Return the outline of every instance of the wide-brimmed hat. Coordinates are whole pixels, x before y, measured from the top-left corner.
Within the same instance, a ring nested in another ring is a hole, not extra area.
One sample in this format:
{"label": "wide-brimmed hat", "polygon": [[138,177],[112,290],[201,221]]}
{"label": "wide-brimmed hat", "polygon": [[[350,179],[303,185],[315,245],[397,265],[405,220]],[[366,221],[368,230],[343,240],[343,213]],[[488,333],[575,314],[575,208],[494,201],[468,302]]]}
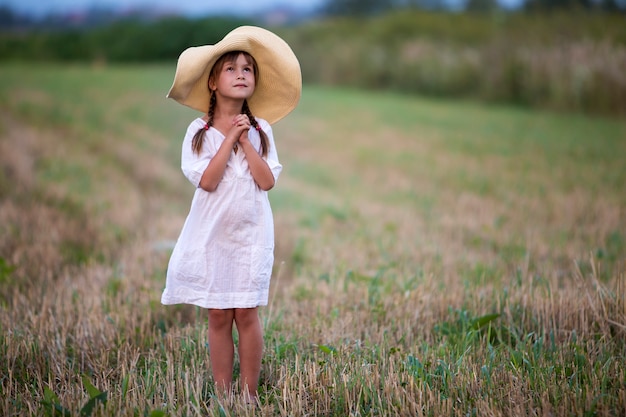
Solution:
{"label": "wide-brimmed hat", "polygon": [[301,96],[302,82],[300,66],[297,58],[287,43],[277,35],[265,29],[252,26],[241,26],[231,31],[220,41],[214,45],[191,47],[183,51],[178,59],[174,81],[167,97],[172,98],[182,104],[205,113],[208,111],[210,92],[208,88],[208,78],[213,65],[224,53],[234,51],[245,51],[255,58],[258,68],[255,92],[248,100],[248,104],[253,114],[273,124],[283,118],[295,108]]}

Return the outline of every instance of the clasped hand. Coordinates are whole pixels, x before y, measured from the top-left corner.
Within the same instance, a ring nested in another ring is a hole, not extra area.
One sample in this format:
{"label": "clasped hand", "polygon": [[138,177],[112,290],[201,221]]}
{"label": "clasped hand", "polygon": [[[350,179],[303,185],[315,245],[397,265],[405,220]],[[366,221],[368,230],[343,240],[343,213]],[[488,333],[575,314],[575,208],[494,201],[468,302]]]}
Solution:
{"label": "clasped hand", "polygon": [[243,114],[239,114],[234,117],[232,122],[232,126],[227,135],[230,136],[234,146],[249,139],[247,133],[251,126],[250,120],[247,115]]}

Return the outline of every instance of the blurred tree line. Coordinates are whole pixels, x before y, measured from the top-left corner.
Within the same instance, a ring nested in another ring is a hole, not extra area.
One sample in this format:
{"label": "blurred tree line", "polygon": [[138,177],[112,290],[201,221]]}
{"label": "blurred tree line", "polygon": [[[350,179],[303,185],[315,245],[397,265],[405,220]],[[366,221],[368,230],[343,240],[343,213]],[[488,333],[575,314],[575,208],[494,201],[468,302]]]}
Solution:
{"label": "blurred tree line", "polygon": [[[300,59],[305,83],[348,86],[451,97],[475,98],[538,107],[614,115],[626,115],[626,24],[620,0],[528,0],[515,12],[503,10],[491,0],[463,0],[463,7],[475,12],[454,13],[441,9],[442,0],[336,0],[325,3],[317,17],[294,24],[277,26],[271,28],[286,39]],[[90,27],[57,27],[52,30],[0,30],[0,63],[14,60],[109,63],[173,62],[187,46],[215,43],[235,27],[246,24],[268,25],[251,19],[231,17],[209,17],[194,19],[172,16],[150,19],[135,16]],[[12,27],[4,23],[13,17],[0,7],[0,28]]]}
{"label": "blurred tree line", "polygon": [[86,27],[65,27],[40,29],[6,31],[0,34],[0,60],[77,61],[122,62],[144,62],[167,61],[174,59],[188,46],[215,43],[236,26],[253,23],[249,19],[218,17],[195,19],[172,16],[154,20],[145,21],[135,17],[114,21],[105,25],[98,25],[92,28]]}
{"label": "blurred tree line", "polygon": [[[469,11],[493,11],[505,6],[496,0],[379,0],[335,0],[326,2],[322,9],[326,15],[372,15],[399,9],[444,10],[455,9]],[[591,11],[626,12],[626,1],[622,0],[520,0],[515,6],[516,10],[529,11],[583,10]]]}
{"label": "blurred tree line", "polygon": [[284,30],[283,34],[300,59],[304,79],[311,83],[373,89],[381,89],[443,97],[479,99],[491,102],[512,103],[523,106],[619,116],[626,116],[626,28],[623,15],[610,13],[571,12],[529,13],[448,13],[401,10],[373,16],[349,17],[313,21],[290,30]]}

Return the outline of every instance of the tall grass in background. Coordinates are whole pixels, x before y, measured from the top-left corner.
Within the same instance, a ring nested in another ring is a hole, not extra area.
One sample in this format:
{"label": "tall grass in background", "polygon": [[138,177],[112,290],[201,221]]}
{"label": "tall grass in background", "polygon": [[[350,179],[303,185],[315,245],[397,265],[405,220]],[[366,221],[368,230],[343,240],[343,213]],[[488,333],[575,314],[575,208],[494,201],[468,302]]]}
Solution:
{"label": "tall grass in background", "polygon": [[[615,116],[624,116],[626,112],[626,26],[623,14],[595,11],[525,12],[461,13],[429,12],[407,8],[371,17],[328,18],[269,28],[280,33],[292,45],[302,64],[304,80],[309,84],[355,87],[443,97],[469,98],[536,108]],[[244,24],[267,25],[246,19],[216,16],[197,19],[170,16],[150,22],[130,18],[113,24],[80,31],[73,30],[0,31],[0,61],[111,63],[173,63],[182,50],[190,46],[214,43],[235,27]]]}
{"label": "tall grass in background", "polygon": [[164,307],[159,302],[169,252],[184,220],[193,191],[178,169],[182,134],[196,113],[163,98],[174,73],[174,66],[101,67],[5,65],[0,73],[0,415],[199,416],[342,416],[623,415],[626,411],[626,258],[626,165],[626,127],[622,121],[335,88],[305,87],[300,107],[273,128],[284,171],[271,195],[276,223],[276,263],[269,306],[260,310],[266,339],[260,388],[261,408],[249,409],[238,401],[220,402],[213,395],[204,310],[182,306]]}
{"label": "tall grass in background", "polygon": [[626,116],[626,27],[623,16],[591,13],[505,14],[462,14],[403,11],[370,18],[323,20],[282,31],[303,63],[304,77],[307,81],[333,85],[344,85],[374,89],[385,89],[438,96],[478,98],[488,101],[512,103],[539,108]]}

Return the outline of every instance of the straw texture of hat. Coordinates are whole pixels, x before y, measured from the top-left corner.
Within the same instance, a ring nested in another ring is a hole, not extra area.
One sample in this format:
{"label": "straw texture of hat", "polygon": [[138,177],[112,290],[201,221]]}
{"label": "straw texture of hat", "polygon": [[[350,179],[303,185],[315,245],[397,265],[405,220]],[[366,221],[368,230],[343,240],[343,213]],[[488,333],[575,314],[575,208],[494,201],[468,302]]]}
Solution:
{"label": "straw texture of hat", "polygon": [[228,33],[223,39],[214,45],[191,47],[182,52],[178,60],[173,84],[167,96],[182,104],[204,113],[208,112],[210,93],[208,87],[208,79],[211,69],[220,56],[229,51],[246,51],[255,58],[258,68],[255,91],[247,101],[253,114],[273,124],[283,118],[297,106],[301,95],[302,82],[300,65],[294,53],[287,43],[275,34],[265,29],[252,26],[241,26]]}

